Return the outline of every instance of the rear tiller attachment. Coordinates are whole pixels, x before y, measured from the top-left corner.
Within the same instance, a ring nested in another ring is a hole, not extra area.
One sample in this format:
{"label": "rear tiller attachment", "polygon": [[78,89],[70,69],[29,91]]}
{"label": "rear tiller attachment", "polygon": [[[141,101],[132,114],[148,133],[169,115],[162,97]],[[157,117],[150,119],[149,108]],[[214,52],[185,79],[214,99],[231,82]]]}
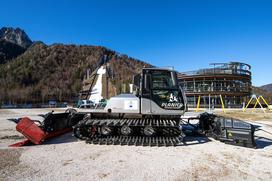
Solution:
{"label": "rear tiller attachment", "polygon": [[225,143],[247,147],[252,147],[252,148],[256,147],[256,143],[254,137],[255,128],[252,124],[236,119],[219,116],[212,114],[206,113],[204,113],[199,116],[199,123],[198,127],[200,133],[201,132],[208,136],[210,136],[217,140],[219,140]]}

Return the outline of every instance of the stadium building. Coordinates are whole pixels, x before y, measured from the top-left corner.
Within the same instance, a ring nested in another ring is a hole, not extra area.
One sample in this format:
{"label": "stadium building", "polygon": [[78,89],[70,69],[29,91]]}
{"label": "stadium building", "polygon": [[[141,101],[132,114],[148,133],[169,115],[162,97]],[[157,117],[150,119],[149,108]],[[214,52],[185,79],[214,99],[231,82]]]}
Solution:
{"label": "stadium building", "polygon": [[196,107],[200,97],[200,107],[208,108],[212,108],[221,107],[220,95],[222,96],[225,107],[234,108],[243,107],[243,105],[247,103],[251,95],[251,66],[247,64],[238,62],[230,62],[228,63],[214,63],[210,64],[211,68],[199,69],[199,70],[181,73],[179,76],[179,80],[180,84],[186,92],[188,104],[189,107]]}

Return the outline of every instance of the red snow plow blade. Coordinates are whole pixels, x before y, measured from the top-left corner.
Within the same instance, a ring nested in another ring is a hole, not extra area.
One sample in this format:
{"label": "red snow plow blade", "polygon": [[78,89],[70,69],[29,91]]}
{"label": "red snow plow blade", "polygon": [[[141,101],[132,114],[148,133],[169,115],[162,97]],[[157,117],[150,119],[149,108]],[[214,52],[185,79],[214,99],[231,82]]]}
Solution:
{"label": "red snow plow blade", "polygon": [[17,124],[16,129],[18,131],[21,133],[29,140],[33,143],[36,144],[41,144],[45,138],[47,134],[45,131],[40,128],[37,124],[27,117],[23,117],[20,122]]}
{"label": "red snow plow blade", "polygon": [[72,126],[82,119],[84,115],[79,114],[75,116],[74,115],[72,120],[71,118],[71,113],[59,113],[55,114],[51,113],[49,113],[43,117],[45,118],[42,123],[38,121],[32,120],[27,117],[22,118],[16,127],[16,130],[23,134],[23,135],[28,139],[23,141],[10,145],[10,147],[17,147],[34,144],[38,145],[43,143],[46,140],[59,136],[68,132],[72,130]]}

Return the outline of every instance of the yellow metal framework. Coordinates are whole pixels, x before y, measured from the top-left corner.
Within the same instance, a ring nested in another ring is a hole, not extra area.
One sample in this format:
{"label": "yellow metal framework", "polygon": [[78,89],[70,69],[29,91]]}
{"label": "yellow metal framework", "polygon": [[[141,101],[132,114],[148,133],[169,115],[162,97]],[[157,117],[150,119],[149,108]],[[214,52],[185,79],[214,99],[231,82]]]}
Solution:
{"label": "yellow metal framework", "polygon": [[222,95],[220,95],[220,98],[223,112],[225,113],[225,108],[223,100]]}
{"label": "yellow metal framework", "polygon": [[[223,95],[219,95],[221,104],[222,105],[222,109],[225,114],[225,107],[224,102],[222,96]],[[198,112],[200,108],[200,104],[201,96],[199,95],[197,103],[196,112]]]}
{"label": "yellow metal framework", "polygon": [[260,101],[260,99],[264,102],[269,110],[272,111],[272,110],[265,99],[264,98],[263,96],[259,96],[258,99],[254,94],[248,102],[246,106],[243,110],[243,112],[247,109],[249,105],[252,101],[254,99],[256,99],[256,101],[253,108],[254,111],[258,103],[260,106],[264,112],[265,114],[265,110],[262,105]]}
{"label": "yellow metal framework", "polygon": [[199,110],[200,104],[201,96],[199,95],[197,104],[196,111],[197,113]]}

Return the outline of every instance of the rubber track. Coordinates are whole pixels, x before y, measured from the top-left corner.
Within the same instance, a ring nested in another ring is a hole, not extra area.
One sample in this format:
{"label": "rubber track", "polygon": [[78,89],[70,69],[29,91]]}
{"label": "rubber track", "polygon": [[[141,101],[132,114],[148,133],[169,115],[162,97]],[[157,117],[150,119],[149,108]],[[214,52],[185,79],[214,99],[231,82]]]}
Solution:
{"label": "rubber track", "polygon": [[180,144],[182,140],[181,141],[181,137],[152,137],[132,136],[107,136],[105,137],[96,137],[88,138],[86,141],[86,143],[103,145],[119,145],[147,146],[176,146]]}
{"label": "rubber track", "polygon": [[[179,121],[173,120],[144,119],[85,119],[78,123],[74,128],[74,133],[77,138],[84,140],[88,143],[94,144],[109,145],[124,145],[147,146],[174,146],[180,143],[182,139],[181,133],[182,133],[179,127]],[[97,131],[96,134],[91,134],[89,130],[94,127],[99,130],[99,127],[106,126],[110,127],[116,130],[120,129],[124,125],[126,125],[133,129],[134,134],[130,136],[125,136],[115,131],[115,133],[107,136],[99,134]],[[155,129],[157,134],[153,136],[149,137],[144,135],[141,131],[145,126],[150,126]]]}

